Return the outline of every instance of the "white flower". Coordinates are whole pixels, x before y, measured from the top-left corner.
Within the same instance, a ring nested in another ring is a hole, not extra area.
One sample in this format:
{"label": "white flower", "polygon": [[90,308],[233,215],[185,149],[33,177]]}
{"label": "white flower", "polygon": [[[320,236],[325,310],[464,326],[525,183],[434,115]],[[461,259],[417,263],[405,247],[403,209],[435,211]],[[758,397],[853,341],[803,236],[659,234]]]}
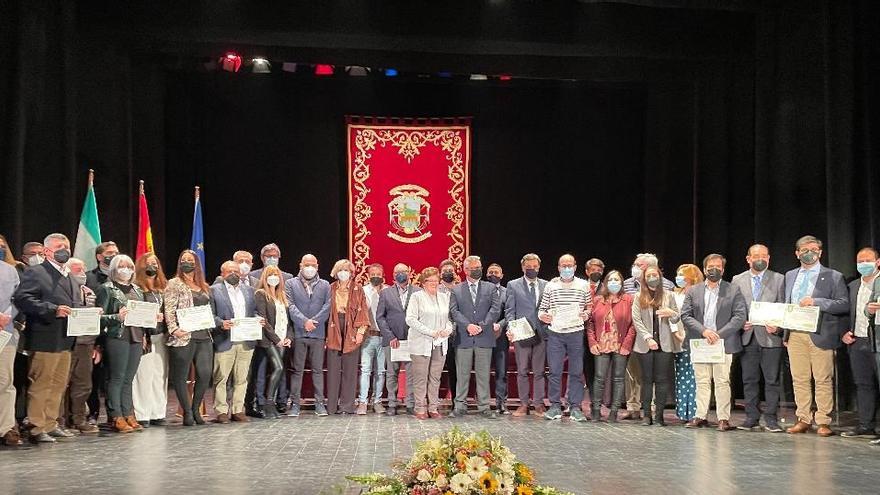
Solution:
{"label": "white flower", "polygon": [[426,482],[431,480],[432,479],[432,475],[429,471],[425,469],[421,469],[417,474],[417,480],[421,482]]}
{"label": "white flower", "polygon": [[498,492],[504,495],[512,495],[514,491],[514,481],[512,476],[503,476],[498,478],[499,482],[498,488]]}
{"label": "white flower", "polygon": [[435,485],[439,488],[444,488],[448,485],[448,481],[445,474],[441,473],[437,477],[435,481]]}
{"label": "white flower", "polygon": [[508,477],[513,477],[515,473],[514,474],[514,469],[512,464],[506,461],[504,461],[498,465],[499,471]]}
{"label": "white flower", "polygon": [[471,478],[476,479],[480,478],[488,469],[485,459],[481,457],[474,456],[469,458],[465,463],[465,471]]}
{"label": "white flower", "polygon": [[466,474],[462,473],[458,473],[451,478],[450,483],[450,487],[453,492],[457,494],[466,494],[470,488],[473,482],[470,476]]}

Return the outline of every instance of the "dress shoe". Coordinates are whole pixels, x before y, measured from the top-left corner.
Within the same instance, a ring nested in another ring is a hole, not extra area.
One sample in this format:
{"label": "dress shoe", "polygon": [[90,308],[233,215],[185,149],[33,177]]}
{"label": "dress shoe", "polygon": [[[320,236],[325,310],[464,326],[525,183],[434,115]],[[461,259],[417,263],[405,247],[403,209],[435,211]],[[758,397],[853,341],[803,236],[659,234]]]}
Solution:
{"label": "dress shoe", "polygon": [[167,426],[167,421],[163,418],[159,418],[161,419],[153,419],[149,421],[150,425],[153,426]]}
{"label": "dress shoe", "polygon": [[496,412],[489,409],[480,412],[480,416],[485,419],[496,419],[499,417],[498,416]]}
{"label": "dress shoe", "polygon": [[15,426],[2,437],[3,444],[7,446],[14,447],[22,446],[24,443],[22,440],[18,430]]}
{"label": "dress shoe", "polygon": [[189,413],[185,413],[183,419],[183,423],[182,421],[183,426],[194,426],[195,424],[194,417],[190,411]]}
{"label": "dress shoe", "polygon": [[138,421],[138,424],[143,428],[148,428],[151,426],[149,420],[144,420],[146,421]]}
{"label": "dress shoe", "polygon": [[798,420],[796,424],[785,431],[790,434],[798,434],[805,433],[811,430],[811,424]]}
{"label": "dress shoe", "polygon": [[234,413],[231,418],[232,421],[246,423],[250,422],[250,420],[244,412],[237,412],[239,413]]}
{"label": "dress shoe", "polygon": [[422,412],[418,412],[414,415],[416,419],[423,420],[427,420],[429,417],[427,413]]}
{"label": "dress shoe", "polygon": [[840,436],[847,438],[877,438],[877,434],[874,429],[859,426],[854,429],[850,431],[842,432]]}
{"label": "dress shoe", "polygon": [[220,424],[226,424],[230,423],[230,421],[229,416],[225,413],[221,413],[217,415],[216,422]]}
{"label": "dress shoe", "polygon": [[119,433],[129,433],[133,431],[133,430],[124,417],[118,417],[113,420],[112,425],[112,430]]}
{"label": "dress shoe", "polygon": [[245,412],[248,416],[262,419],[270,418],[268,413],[270,406],[274,412],[278,413],[277,407],[273,404],[267,404],[266,406],[249,409]]}
{"label": "dress shoe", "polygon": [[613,408],[609,410],[608,418],[607,419],[609,423],[617,423],[618,421],[618,409]]}
{"label": "dress shoe", "polygon": [[545,415],[544,414],[546,413],[546,408],[543,404],[542,402],[534,407],[533,414],[540,417]]}
{"label": "dress shoe", "polygon": [[136,420],[135,416],[132,415],[125,418],[126,421],[131,428],[135,431],[141,431],[145,428]]}
{"label": "dress shoe", "polygon": [[528,411],[529,411],[528,405],[520,405],[518,408],[513,411],[512,416],[515,417],[524,417],[528,415]]}
{"label": "dress shoe", "polygon": [[367,407],[368,407],[366,403],[359,403],[356,410],[356,415],[366,415],[367,413]]}
{"label": "dress shoe", "polygon": [[834,435],[834,433],[830,426],[826,424],[819,424],[816,433],[821,437],[829,437]]}
{"label": "dress shoe", "polygon": [[428,414],[430,418],[435,419],[441,419],[442,417],[442,415],[437,411],[429,411],[429,413]]}
{"label": "dress shoe", "polygon": [[389,416],[395,416],[397,413],[397,411],[396,407],[388,407],[386,410],[385,414]]}
{"label": "dress shoe", "polygon": [[695,417],[685,424],[685,428],[700,428],[708,426],[708,422],[707,420]]}
{"label": "dress shoe", "polygon": [[56,439],[53,437],[46,433],[38,433],[40,434],[31,435],[29,440],[33,443],[55,443]]}
{"label": "dress shoe", "polygon": [[381,402],[375,402],[373,405],[373,411],[377,414],[381,414],[385,413],[386,409],[385,408],[382,404]]}
{"label": "dress shoe", "polygon": [[82,434],[96,434],[99,432],[99,428],[95,425],[92,425],[86,422],[75,426],[75,429],[79,431]]}
{"label": "dress shoe", "polygon": [[730,425],[729,420],[720,420],[717,427],[717,430],[722,432],[729,431],[735,429],[735,428]]}

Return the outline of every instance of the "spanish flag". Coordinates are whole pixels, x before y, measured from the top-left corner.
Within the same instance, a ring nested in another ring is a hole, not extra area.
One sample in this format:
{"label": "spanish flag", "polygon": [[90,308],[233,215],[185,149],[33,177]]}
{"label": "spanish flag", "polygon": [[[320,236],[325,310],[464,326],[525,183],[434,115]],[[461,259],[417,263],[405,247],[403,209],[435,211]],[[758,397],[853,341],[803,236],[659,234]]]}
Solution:
{"label": "spanish flag", "polygon": [[141,179],[139,189],[139,218],[138,235],[136,253],[136,259],[147,253],[152,253],[154,250],[149,214],[144,189],[144,181]]}

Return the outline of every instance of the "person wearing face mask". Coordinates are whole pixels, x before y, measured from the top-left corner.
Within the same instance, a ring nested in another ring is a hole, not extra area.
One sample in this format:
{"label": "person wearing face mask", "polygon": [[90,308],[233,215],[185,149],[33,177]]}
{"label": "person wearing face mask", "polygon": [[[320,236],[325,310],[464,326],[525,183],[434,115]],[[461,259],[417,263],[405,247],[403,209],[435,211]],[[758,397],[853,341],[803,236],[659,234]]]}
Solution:
{"label": "person wearing face mask", "polygon": [[506,405],[508,394],[508,381],[507,376],[510,342],[506,334],[507,328],[507,322],[505,314],[506,287],[502,286],[503,272],[502,267],[496,263],[491,263],[487,270],[487,280],[494,285],[499,296],[501,307],[501,311],[498,322],[493,325],[496,340],[492,356],[492,363],[495,373],[495,388],[496,412],[501,415],[510,415]]}
{"label": "person wearing face mask", "polygon": [[[816,433],[824,438],[833,435],[830,425],[834,402],[833,388],[834,352],[841,344],[841,337],[848,329],[847,318],[850,306],[846,283],[841,272],[821,266],[822,242],[814,236],[806,235],[796,241],[795,255],[802,265],[785,273],[785,286],[786,302],[804,307],[819,306],[820,314],[816,332],[807,332],[785,329],[784,338],[788,350],[796,407],[797,423],[786,431],[791,434],[810,432],[813,420],[817,425]],[[815,398],[816,414],[811,409]],[[814,381],[815,397],[810,383]]]}
{"label": "person wearing face mask", "polygon": [[23,264],[27,267],[37,266],[41,264],[45,261],[45,258],[42,243],[32,241],[24,244],[22,249],[21,260]]}
{"label": "person wearing face mask", "polygon": [[[168,281],[165,292],[164,319],[168,333],[166,345],[169,351],[169,381],[174,389],[183,414],[183,426],[205,425],[200,409],[205,393],[211,384],[213,355],[211,331],[213,327],[182,330],[178,324],[177,310],[185,308],[210,305],[210,289],[205,281],[205,277],[198,256],[193,250],[183,250],[178,258],[176,276]],[[195,371],[195,382],[190,396],[187,382],[191,366]]]}
{"label": "person wearing face mask", "polygon": [[14,304],[26,318],[26,326],[24,348],[30,356],[27,415],[33,427],[30,431],[31,441],[38,443],[51,443],[59,439],[69,439],[74,435],[58,425],[57,419],[69,375],[71,352],[76,338],[67,336],[67,319],[73,307],[83,307],[81,291],[77,290],[77,285],[69,275],[66,264],[70,257],[70,243],[66,235],[55,233],[47,236],[43,243],[46,261],[25,271],[13,297]]}
{"label": "person wearing face mask", "polygon": [[[585,276],[589,283],[591,294],[591,298],[595,301],[598,293],[601,289],[603,284],[602,281],[605,269],[605,264],[601,259],[595,258],[591,258],[584,264]],[[595,371],[595,363],[594,356],[589,352],[585,350],[584,355],[583,371],[584,373],[584,384],[591,386]],[[586,411],[591,406],[585,394],[584,401],[581,406],[582,411]]]}
{"label": "person wearing face mask", "polygon": [[347,259],[336,261],[330,275],[337,280],[330,285],[330,311],[327,329],[327,409],[329,414],[352,414],[356,413],[354,404],[357,386],[357,373],[361,355],[360,350],[371,324],[370,309],[363,287],[355,282],[354,265]]}
{"label": "person wearing face mask", "polygon": [[[167,332],[164,321],[160,321],[155,328],[146,328],[146,347],[132,385],[132,393],[135,417],[142,426],[166,426],[167,394],[169,373],[167,339]],[[167,280],[159,258],[154,253],[146,253],[135,262],[135,284],[143,291],[144,301],[159,304],[160,312],[164,313],[164,296]]]}
{"label": "person wearing face mask", "polygon": [[[760,392],[760,385],[763,374],[765,405],[763,412],[766,430],[770,432],[781,432],[777,418],[777,412],[780,395],[780,383],[779,378],[783,352],[782,332],[775,326],[753,325],[747,320],[744,325],[742,335],[743,353],[740,360],[746,409],[746,421],[737,428],[749,431],[758,428],[761,415],[759,408]],[[750,269],[733,277],[731,284],[740,290],[749,309],[754,301],[773,303],[782,303],[785,299],[785,284],[783,275],[769,269],[770,254],[767,246],[756,244],[748,249],[746,260]]]}
{"label": "person wearing face mask", "polygon": [[[869,343],[875,351],[874,355],[876,369],[879,376],[880,374],[880,363],[876,349],[880,349],[880,344],[877,343],[877,336],[880,331],[880,322],[877,317],[877,311],[880,310],[880,276],[877,276],[875,271],[875,275],[871,293],[865,306],[856,308],[856,311],[861,311],[868,319],[867,323],[868,327]],[[866,257],[857,268],[859,272],[864,277],[868,267],[866,262],[870,259]],[[872,440],[870,443],[874,445],[880,444],[880,440]],[[880,270],[880,266],[875,261],[875,270]],[[875,249],[874,254],[876,259],[877,253]],[[859,377],[859,382],[863,379]],[[858,400],[863,400],[860,396]],[[855,321],[855,315],[852,320]],[[860,407],[860,415],[862,414]]]}
{"label": "person wearing face mask", "polygon": [[724,351],[724,362],[715,364],[701,363],[693,363],[697,386],[697,410],[693,419],[685,425],[690,428],[699,428],[709,425],[707,420],[713,380],[718,422],[717,431],[728,431],[733,429],[729,423],[731,406],[730,370],[733,354],[742,351],[741,331],[746,320],[747,310],[742,292],[721,278],[727,261],[722,255],[713,253],[706,256],[703,261],[703,270],[706,277],[706,282],[693,287],[686,293],[681,315],[689,339],[705,339],[710,344],[715,344],[719,339],[723,339]]}
{"label": "person wearing face mask", "polygon": [[[641,400],[644,425],[665,426],[664,412],[669,386],[669,377],[673,362],[673,353],[675,346],[675,325],[680,321],[680,314],[672,291],[665,290],[662,283],[662,274],[659,268],[651,266],[644,270],[640,284],[641,289],[632,306],[631,312],[633,323],[637,333],[633,347],[638,357],[642,374]],[[652,402],[654,406],[654,413],[652,416]]]}
{"label": "person wearing face mask", "polygon": [[107,282],[110,268],[110,264],[113,258],[120,253],[115,242],[111,241],[106,241],[99,244],[95,249],[95,258],[97,262],[97,267],[88,272],[86,285],[96,293],[101,285]]}
{"label": "person wearing face mask", "polygon": [[409,328],[406,322],[407,309],[414,294],[420,290],[411,283],[411,270],[409,266],[403,263],[399,263],[394,266],[394,286],[383,288],[379,294],[376,312],[376,321],[382,336],[382,343],[386,360],[386,384],[388,399],[386,414],[393,416],[397,414],[397,408],[399,392],[399,375],[402,367],[405,371],[405,404],[408,414],[414,414],[415,401],[411,379],[411,361],[391,361],[391,349],[398,349],[401,341],[407,341]]}
{"label": "person wearing face mask", "polygon": [[290,382],[290,399],[283,398],[291,403],[286,415],[297,418],[300,413],[302,382],[307,359],[311,370],[311,378],[315,401],[315,415],[322,416],[328,415],[324,400],[324,378],[323,374],[326,327],[330,314],[331,303],[329,283],[318,276],[318,260],[314,255],[306,254],[301,258],[299,275],[285,282],[285,293],[289,303],[288,315],[294,330],[293,357],[293,370]]}
{"label": "person wearing face mask", "polygon": [[[232,260],[222,263],[221,270],[222,283],[217,283],[211,286],[211,303],[216,327],[212,331],[214,351],[213,369],[214,409],[217,423],[226,424],[231,421],[248,422],[249,420],[245,413],[244,402],[249,372],[256,341],[232,341],[232,331],[234,320],[242,318],[251,318],[255,316],[255,298],[254,289],[241,283],[240,264]],[[231,374],[233,380],[231,406],[227,401],[227,385]]]}
{"label": "person wearing face mask", "polygon": [[127,326],[124,322],[128,310],[127,305],[129,301],[144,301],[142,290],[134,284],[135,265],[131,258],[123,254],[116,254],[111,262],[108,281],[98,288],[97,305],[102,308],[101,326],[106,336],[105,351],[109,377],[107,399],[108,422],[113,430],[120,433],[127,433],[143,429],[134,416],[132,385],[144,349],[145,333],[144,328]]}
{"label": "person wearing face mask", "polygon": [[869,314],[865,310],[869,302],[879,302],[871,296],[877,283],[879,267],[877,250],[871,247],[864,247],[856,253],[856,269],[860,277],[849,283],[850,316],[851,328],[843,335],[842,340],[848,347],[850,365],[855,383],[859,417],[858,425],[851,431],[843,432],[840,436],[854,438],[876,438],[876,415],[877,385],[874,377],[880,377],[880,348],[877,335]]}
{"label": "person wearing face mask", "polygon": [[[579,422],[587,421],[581,409],[584,394],[583,373],[583,355],[586,339],[584,333],[584,324],[590,317],[592,310],[592,301],[588,281],[575,277],[576,261],[572,255],[566,254],[559,258],[558,267],[560,276],[547,284],[539,305],[539,319],[549,325],[547,348],[547,357],[550,369],[550,383],[549,392],[551,407],[544,415],[544,419],[555,420],[562,418],[561,399],[561,383],[565,359],[568,358],[568,399],[571,405],[570,414],[572,420]],[[554,313],[561,308],[570,310],[573,305],[578,311],[579,321],[568,320],[558,321],[554,324]]]}
{"label": "person wearing face mask", "polygon": [[[279,266],[281,255],[280,247],[274,243],[270,243],[262,247],[260,253],[260,257],[264,267],[257,270],[249,271],[248,275],[250,279],[250,286],[255,287],[261,278],[263,269],[267,266]],[[285,283],[289,280],[296,276],[286,271],[281,270],[282,276],[282,283]]]}
{"label": "person wearing face mask", "polygon": [[[59,413],[58,423],[64,428],[78,431],[83,434],[95,434],[99,431],[98,427],[87,422],[87,402],[92,390],[92,373],[94,364],[102,362],[102,354],[103,339],[96,336],[77,336],[71,355],[70,371],[66,390]],[[94,307],[96,303],[96,294],[85,285],[87,276],[85,262],[76,258],[70,258],[66,264],[71,278],[80,292],[84,307]]]}
{"label": "person wearing face mask", "polygon": [[[263,271],[255,295],[256,314],[263,319],[263,339],[256,344],[264,351],[267,360],[267,380],[264,393],[261,397],[262,401],[256,404],[256,412],[262,417],[269,419],[275,419],[280,417],[274,401],[284,370],[282,358],[282,350],[290,347],[293,339],[293,332],[288,320],[287,311],[288,304],[282,283],[281,270],[275,266],[267,266]],[[267,401],[266,396],[273,399]]]}
{"label": "person wearing face mask", "polygon": [[[372,404],[375,412],[379,414],[386,412],[380,401],[385,384],[386,358],[381,333],[376,318],[380,292],[387,287],[384,283],[384,267],[377,262],[367,267],[368,281],[363,287],[364,292],[370,311],[370,326],[361,349],[360,364],[361,366],[357,415],[365,415],[370,404]],[[376,375],[373,382],[373,398],[369,399],[371,380],[372,375]]]}
{"label": "person wearing face mask", "polygon": [[[638,359],[629,359],[626,377],[627,410],[628,412],[624,419],[639,419],[641,415],[641,372]],[[652,253],[639,253],[636,257],[631,268],[631,277],[624,280],[623,287],[625,293],[635,296],[640,292],[640,282],[643,277],[643,272],[649,267],[659,267],[658,257]],[[663,277],[663,284],[664,290],[673,291],[676,285],[671,281]]]}
{"label": "person wearing face mask", "polygon": [[592,386],[591,419],[597,421],[601,419],[601,406],[605,392],[606,376],[612,376],[613,389],[611,405],[608,416],[608,422],[617,422],[619,406],[623,400],[626,364],[632,351],[636,334],[632,318],[633,297],[622,290],[623,275],[618,271],[612,270],[605,278],[593,304],[593,310],[587,324],[587,340],[591,356],[595,356],[595,374]]}
{"label": "person wearing face mask", "polygon": [[[674,333],[673,348],[675,367],[675,393],[676,415],[681,421],[686,423],[692,419],[696,413],[696,382],[690,356],[689,343],[683,323],[680,320]],[[676,278],[676,288],[674,294],[675,303],[678,308],[682,308],[687,291],[692,287],[704,281],[703,275],[699,267],[693,264],[683,264],[678,267]]]}
{"label": "person wearing face mask", "polygon": [[[240,281],[242,285],[254,288],[259,279],[252,281],[250,275],[253,265],[253,255],[247,251],[241,250],[233,252],[232,259],[239,267],[240,271]],[[222,275],[218,275],[215,279],[212,285],[224,282]]]}
{"label": "person wearing face mask", "polygon": [[[444,370],[447,380],[447,389],[449,393],[450,402],[454,403],[457,386],[457,374],[456,361],[455,338],[448,338],[448,351],[446,354],[444,366]],[[453,261],[448,259],[441,261],[438,267],[440,274],[440,283],[437,290],[442,293],[451,295],[452,291],[461,281],[457,271],[457,264]]]}
{"label": "person wearing face mask", "polygon": [[[525,340],[514,342],[514,348],[517,367],[517,388],[520,406],[511,414],[515,417],[528,416],[530,402],[534,409],[533,414],[539,417],[545,413],[544,401],[546,385],[545,374],[547,327],[538,317],[538,306],[548,281],[538,277],[541,260],[537,254],[527,253],[521,260],[521,268],[524,276],[508,282],[505,303],[505,315],[507,322],[525,317],[535,332],[535,336]],[[530,391],[529,372],[533,375],[533,390]],[[514,336],[507,332],[508,340]]]}
{"label": "person wearing face mask", "polygon": [[15,447],[23,445],[16,422],[15,413],[16,391],[14,383],[14,366],[19,338],[19,332],[15,325],[15,320],[18,315],[18,310],[12,302],[12,297],[20,282],[20,278],[11,252],[9,252],[5,237],[0,236],[0,280],[0,332],[7,332],[10,339],[0,353],[0,433],[3,445]]}

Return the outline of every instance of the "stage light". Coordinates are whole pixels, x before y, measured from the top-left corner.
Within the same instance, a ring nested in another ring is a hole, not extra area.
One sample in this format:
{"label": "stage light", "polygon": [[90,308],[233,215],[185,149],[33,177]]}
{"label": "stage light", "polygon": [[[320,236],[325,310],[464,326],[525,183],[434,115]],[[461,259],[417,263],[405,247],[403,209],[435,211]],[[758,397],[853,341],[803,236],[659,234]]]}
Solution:
{"label": "stage light", "polygon": [[470,76],[470,80],[475,81],[484,81],[488,79],[487,75],[481,74],[471,74]]}
{"label": "stage light", "polygon": [[442,71],[437,73],[437,76],[443,78],[450,78],[452,77],[452,73],[447,71]]}
{"label": "stage light", "polygon": [[512,76],[508,74],[502,74],[498,76],[500,81],[510,81],[512,78]]}
{"label": "stage light", "polygon": [[224,71],[231,72],[238,72],[241,66],[242,61],[241,57],[237,54],[233,52],[229,52],[218,61],[221,67]]}
{"label": "stage light", "polygon": [[315,72],[314,72],[316,76],[332,76],[334,73],[334,69],[333,65],[323,64],[319,64],[315,66]]}
{"label": "stage light", "polygon": [[254,58],[252,61],[252,72],[262,74],[271,73],[271,64],[267,59],[263,58]]}
{"label": "stage light", "polygon": [[282,71],[291,73],[295,73],[297,68],[297,64],[296,63],[284,62],[282,65]]}
{"label": "stage light", "polygon": [[388,68],[384,70],[386,78],[387,77],[395,77],[398,75],[398,71],[392,68]]}
{"label": "stage light", "polygon": [[348,75],[358,77],[367,76],[371,69],[361,66],[347,66],[346,71]]}

